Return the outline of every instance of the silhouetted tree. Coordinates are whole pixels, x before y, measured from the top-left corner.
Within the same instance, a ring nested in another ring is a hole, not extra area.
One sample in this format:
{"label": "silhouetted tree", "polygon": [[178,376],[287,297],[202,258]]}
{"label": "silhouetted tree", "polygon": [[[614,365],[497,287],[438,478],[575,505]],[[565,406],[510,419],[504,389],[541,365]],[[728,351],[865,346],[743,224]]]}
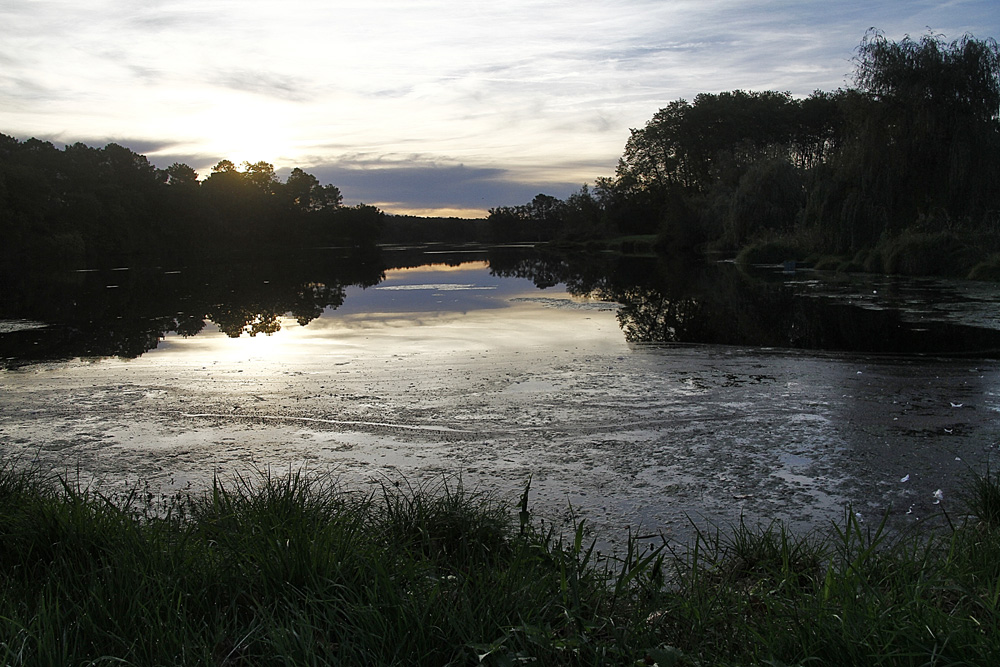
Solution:
{"label": "silhouetted tree", "polygon": [[312,212],[339,207],[342,202],[342,196],[339,189],[332,185],[322,186],[316,177],[296,167],[289,175],[284,186],[285,195],[296,209],[302,212]]}
{"label": "silhouetted tree", "polygon": [[165,169],[168,186],[179,188],[195,188],[199,186],[198,177],[198,173],[191,167],[185,164],[175,162]]}
{"label": "silhouetted tree", "polygon": [[868,32],[857,51],[855,80],[858,90],[850,116],[852,136],[841,167],[844,180],[857,185],[856,196],[846,198],[845,207],[860,209],[855,216],[844,215],[850,246],[870,244],[883,232],[896,232],[922,220],[939,224],[955,219],[973,221],[998,207],[1000,196],[996,183],[1000,177],[1000,53],[994,40],[979,41],[967,36],[947,44],[940,36],[926,35],[917,41],[908,37],[894,43],[875,30]]}
{"label": "silhouetted tree", "polygon": [[[259,252],[272,248],[328,242],[332,224],[311,218],[340,208],[342,199],[338,187],[320,184],[315,177],[295,168],[287,183],[280,182],[270,162],[243,162],[242,170],[229,160],[220,160],[206,179],[199,183],[197,172],[186,164],[175,163],[159,171],[144,157],[116,143],[95,149],[78,142],[59,151],[50,143],[32,139],[23,142],[0,134],[0,230],[4,237],[0,255],[6,261],[51,259],[70,263],[105,263],[127,254],[140,253],[158,256],[253,249]],[[372,243],[378,239],[380,217],[370,215],[367,229],[355,224],[348,234],[355,241]],[[323,239],[309,237],[313,229],[325,229]]]}

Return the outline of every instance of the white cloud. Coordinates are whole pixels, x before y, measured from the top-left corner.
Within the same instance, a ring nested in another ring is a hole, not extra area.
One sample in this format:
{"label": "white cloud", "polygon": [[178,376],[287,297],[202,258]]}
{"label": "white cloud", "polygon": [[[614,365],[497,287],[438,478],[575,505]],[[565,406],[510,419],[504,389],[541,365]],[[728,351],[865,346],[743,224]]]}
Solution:
{"label": "white cloud", "polygon": [[362,153],[404,169],[409,155],[431,156],[434,163],[500,169],[508,177],[576,185],[611,173],[629,132],[674,98],[738,88],[787,90],[800,95],[845,85],[851,71],[851,57],[866,28],[880,26],[890,38],[923,34],[929,26],[951,38],[968,31],[981,38],[997,34],[999,22],[989,0],[961,2],[895,2],[638,0],[559,2],[548,0],[516,0],[490,5],[452,0],[340,1],[102,2],[74,3],[43,0],[0,7],[0,131],[14,136],[124,138],[171,145],[150,158],[167,164],[179,156],[203,156],[200,170],[222,158],[267,160],[280,167],[336,165]]}

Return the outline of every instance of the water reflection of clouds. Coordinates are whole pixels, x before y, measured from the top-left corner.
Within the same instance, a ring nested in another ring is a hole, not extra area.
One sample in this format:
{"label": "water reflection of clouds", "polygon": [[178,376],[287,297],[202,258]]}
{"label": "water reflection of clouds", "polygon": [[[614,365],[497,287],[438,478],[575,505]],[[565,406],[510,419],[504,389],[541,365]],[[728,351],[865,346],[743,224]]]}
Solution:
{"label": "water reflection of clouds", "polygon": [[303,328],[290,318],[282,319],[282,330],[270,336],[230,338],[217,331],[207,331],[191,339],[171,336],[147,356],[151,360],[197,363],[253,361],[309,363],[338,358],[380,357],[404,354],[452,354],[464,352],[487,353],[517,351],[548,346],[626,346],[613,313],[544,307],[538,304],[522,303],[503,309],[484,309],[464,312],[369,313],[319,318]]}
{"label": "water reflection of clouds", "polygon": [[395,311],[332,315],[315,321],[307,327],[299,327],[295,334],[303,339],[336,341],[340,344],[393,352],[412,352],[519,349],[549,345],[564,345],[608,341],[620,346],[623,341],[613,313],[561,308],[547,308],[536,302],[515,302],[507,300],[503,306],[470,309],[462,311],[447,310]]}
{"label": "water reflection of clouds", "polygon": [[529,279],[501,278],[490,273],[488,262],[475,261],[453,266],[438,264],[386,271],[384,280],[373,288],[348,288],[344,304],[335,311],[326,311],[323,319],[363,313],[429,313],[452,312],[466,313],[475,310],[505,308],[509,298],[539,291]]}
{"label": "water reflection of clouds", "polygon": [[492,276],[485,261],[452,267],[436,266],[388,271],[385,280],[374,288],[349,288],[343,307],[327,309],[322,316],[301,327],[292,317],[280,317],[281,330],[271,335],[227,337],[212,325],[196,337],[168,336],[152,354],[161,360],[232,362],[242,360],[295,361],[301,363],[316,359],[378,357],[399,354],[451,354],[459,352],[495,352],[553,345],[609,344],[615,346],[625,345],[611,307],[576,308],[578,300],[560,286],[540,291],[530,281]]}
{"label": "water reflection of clouds", "polygon": [[399,285],[379,286],[374,289],[402,291],[422,290],[441,291],[455,291],[478,290],[496,290],[498,286],[478,286],[470,284],[444,283],[433,283],[429,284]]}

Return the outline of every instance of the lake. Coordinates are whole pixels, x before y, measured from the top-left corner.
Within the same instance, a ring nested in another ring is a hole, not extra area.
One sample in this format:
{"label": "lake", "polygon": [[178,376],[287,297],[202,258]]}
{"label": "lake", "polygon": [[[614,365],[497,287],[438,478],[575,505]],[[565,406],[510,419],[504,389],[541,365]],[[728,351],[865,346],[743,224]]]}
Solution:
{"label": "lake", "polygon": [[0,310],[0,444],[4,452],[107,488],[140,481],[157,493],[204,487],[212,478],[257,468],[330,472],[347,488],[370,489],[374,483],[453,484],[496,490],[514,503],[530,478],[530,508],[537,519],[564,526],[573,517],[584,518],[603,544],[618,545],[628,531],[686,540],[694,523],[782,519],[801,529],[826,526],[849,510],[874,523],[887,511],[898,525],[956,510],[962,481],[988,461],[1000,436],[1000,289],[992,284],[833,274],[774,266],[745,271],[727,262],[698,263],[606,254],[561,254],[524,247],[484,248],[393,247],[371,252],[321,250],[276,260],[230,258],[194,266],[123,266],[97,270],[5,275]]}

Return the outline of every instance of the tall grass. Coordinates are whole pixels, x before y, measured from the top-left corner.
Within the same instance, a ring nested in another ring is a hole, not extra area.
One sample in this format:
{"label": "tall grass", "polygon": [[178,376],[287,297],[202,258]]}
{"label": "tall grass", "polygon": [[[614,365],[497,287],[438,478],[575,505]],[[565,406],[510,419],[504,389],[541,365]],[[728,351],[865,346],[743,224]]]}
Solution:
{"label": "tall grass", "polygon": [[563,536],[531,519],[528,487],[514,507],[451,480],[415,487],[387,482],[369,496],[343,491],[331,477],[266,471],[217,481],[201,494],[155,497],[138,484],[111,495],[7,461],[0,464],[0,664],[7,665],[601,665],[806,665],[919,665],[986,664],[1000,652],[1000,483],[989,471],[970,480],[964,505],[946,533],[891,534],[884,525],[864,525],[850,512],[827,533],[793,534],[779,523],[698,529],[691,544],[644,546],[631,534],[622,553],[599,557],[581,522]]}

